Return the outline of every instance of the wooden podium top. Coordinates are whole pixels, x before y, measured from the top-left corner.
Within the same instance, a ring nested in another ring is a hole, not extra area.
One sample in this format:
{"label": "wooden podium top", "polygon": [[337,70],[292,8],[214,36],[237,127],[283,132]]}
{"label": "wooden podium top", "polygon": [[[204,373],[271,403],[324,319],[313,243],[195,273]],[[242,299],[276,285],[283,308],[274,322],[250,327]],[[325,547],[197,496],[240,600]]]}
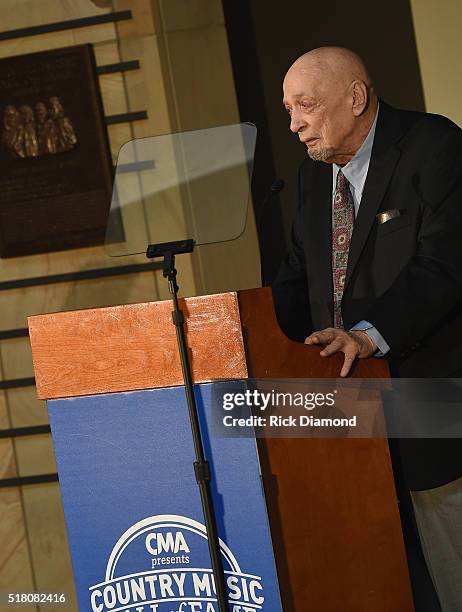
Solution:
{"label": "wooden podium top", "polygon": [[[183,381],[176,340],[176,332],[171,317],[172,305],[170,300],[32,316],[28,320],[38,395],[40,400],[181,385]],[[196,383],[226,378],[235,379],[247,377],[247,372],[237,297],[236,292],[209,296],[188,298],[179,301],[185,317],[187,339],[190,355],[193,378]]]}
{"label": "wooden podium top", "polygon": [[[171,319],[171,300],[164,301],[63,312],[28,317],[37,390],[39,399],[51,399],[181,385],[183,381],[174,326]],[[194,383],[199,383],[222,379],[240,379],[250,377],[338,377],[343,356],[335,355],[326,361],[318,356],[320,349],[290,341],[281,331],[276,320],[270,289],[253,289],[244,291],[181,299],[180,305],[185,317],[185,327]],[[385,377],[388,373],[386,363],[371,359],[357,363],[352,376]]]}

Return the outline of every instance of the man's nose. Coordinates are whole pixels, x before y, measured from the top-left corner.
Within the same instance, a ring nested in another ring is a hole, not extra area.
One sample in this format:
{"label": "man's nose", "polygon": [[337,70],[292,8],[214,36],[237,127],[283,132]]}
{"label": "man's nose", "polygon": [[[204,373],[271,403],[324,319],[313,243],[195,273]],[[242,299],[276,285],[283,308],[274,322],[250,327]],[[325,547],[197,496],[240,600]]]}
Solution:
{"label": "man's nose", "polygon": [[290,130],[294,133],[298,133],[302,127],[304,127],[306,124],[305,120],[302,117],[300,112],[294,110],[292,113],[291,117],[290,126]]}

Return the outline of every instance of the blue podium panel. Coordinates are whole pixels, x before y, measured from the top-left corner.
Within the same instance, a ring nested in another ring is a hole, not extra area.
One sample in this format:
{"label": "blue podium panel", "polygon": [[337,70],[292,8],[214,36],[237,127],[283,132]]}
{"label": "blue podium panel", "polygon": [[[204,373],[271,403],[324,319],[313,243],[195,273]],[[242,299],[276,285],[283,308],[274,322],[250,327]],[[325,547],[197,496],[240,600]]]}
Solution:
{"label": "blue podium panel", "polygon": [[[96,612],[215,612],[217,608],[213,577],[199,492],[193,470],[194,453],[184,389],[173,388],[92,396],[49,401],[48,406],[80,610]],[[216,509],[222,557],[227,581],[231,612],[281,611],[281,606],[270,534],[256,448],[254,439],[213,438],[210,432],[212,384],[202,384],[195,387],[205,451],[212,468],[214,504]]]}

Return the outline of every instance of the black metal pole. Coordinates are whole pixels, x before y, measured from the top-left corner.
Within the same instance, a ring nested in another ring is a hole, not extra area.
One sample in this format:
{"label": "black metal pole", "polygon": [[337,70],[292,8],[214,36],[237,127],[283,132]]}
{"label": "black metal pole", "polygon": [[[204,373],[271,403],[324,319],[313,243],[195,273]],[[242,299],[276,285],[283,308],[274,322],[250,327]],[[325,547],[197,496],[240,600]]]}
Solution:
{"label": "black metal pole", "polygon": [[[178,302],[178,286],[176,281],[175,256],[175,243],[167,243],[163,245],[149,245],[147,252],[148,257],[164,255],[164,276],[168,281],[173,304],[172,319],[175,326],[182,370],[196,459],[194,466],[196,480],[199,487],[211,561],[219,612],[229,612],[226,581],[224,571],[219,543],[219,539],[213,502],[211,486],[211,472],[209,463],[205,457],[200,430],[199,420],[184,329],[184,317]],[[164,252],[161,247],[167,248]],[[189,252],[184,250],[178,252]],[[184,248],[185,244],[180,245]]]}

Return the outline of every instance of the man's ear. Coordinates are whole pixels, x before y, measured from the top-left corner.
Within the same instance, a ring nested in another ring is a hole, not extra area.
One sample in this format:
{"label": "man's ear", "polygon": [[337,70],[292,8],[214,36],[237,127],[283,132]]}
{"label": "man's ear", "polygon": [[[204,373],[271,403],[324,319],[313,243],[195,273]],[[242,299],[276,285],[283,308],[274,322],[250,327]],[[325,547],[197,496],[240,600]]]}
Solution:
{"label": "man's ear", "polygon": [[352,92],[352,111],[355,116],[360,116],[366,109],[368,105],[368,101],[369,95],[368,89],[365,83],[360,80],[356,80],[351,84]]}

